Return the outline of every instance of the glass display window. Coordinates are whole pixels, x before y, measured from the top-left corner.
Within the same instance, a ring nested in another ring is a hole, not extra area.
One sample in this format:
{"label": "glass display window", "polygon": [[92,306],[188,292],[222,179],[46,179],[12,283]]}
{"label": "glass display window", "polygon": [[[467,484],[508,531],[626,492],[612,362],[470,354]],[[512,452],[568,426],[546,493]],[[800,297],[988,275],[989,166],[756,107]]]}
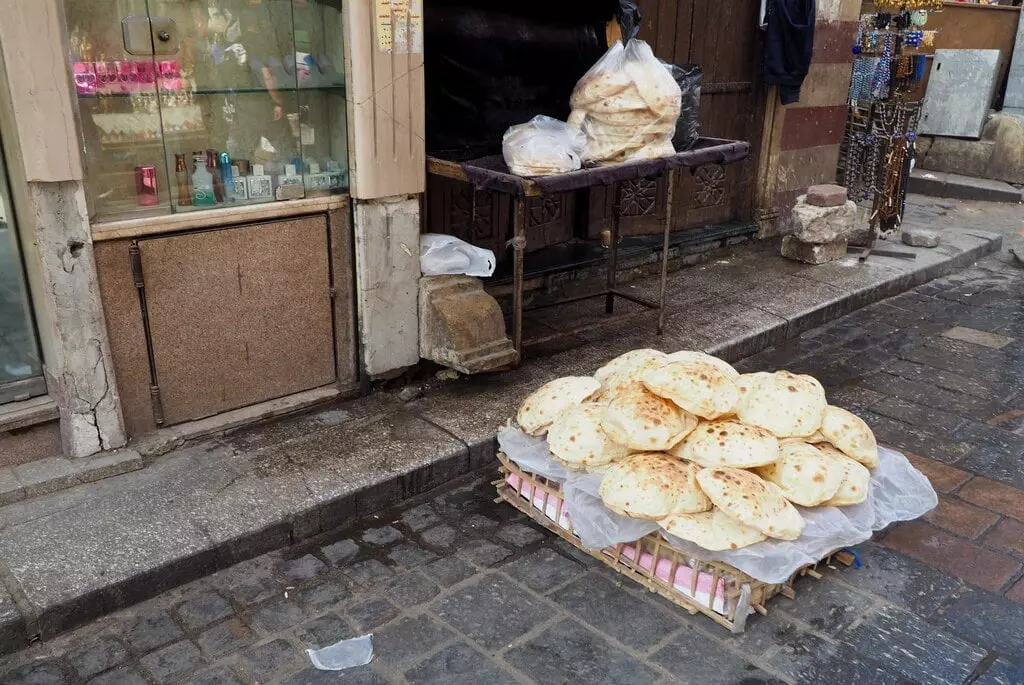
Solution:
{"label": "glass display window", "polygon": [[90,213],[95,222],[169,213],[297,199],[343,192],[348,187],[348,152],[341,0],[65,0],[72,75],[79,102]]}

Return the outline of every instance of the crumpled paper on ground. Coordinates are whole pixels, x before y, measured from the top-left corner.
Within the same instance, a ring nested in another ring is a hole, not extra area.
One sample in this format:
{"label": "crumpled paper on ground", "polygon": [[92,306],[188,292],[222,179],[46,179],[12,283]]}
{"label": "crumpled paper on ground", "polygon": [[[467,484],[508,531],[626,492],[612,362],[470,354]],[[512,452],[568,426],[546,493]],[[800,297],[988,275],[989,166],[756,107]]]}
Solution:
{"label": "crumpled paper on ground", "polygon": [[[918,518],[937,505],[937,495],[926,477],[913,467],[902,453],[880,447],[880,465],[871,471],[871,483],[868,499],[860,504],[848,507],[832,507],[798,508],[807,523],[801,536],[797,541],[767,540],[738,550],[710,551],[665,533],[666,538],[683,551],[703,559],[726,563],[763,582],[774,583],[786,582],[801,567],[820,561],[828,552],[858,544],[870,538],[873,531],[881,530],[894,522]],[[501,451],[524,470],[562,483],[565,506],[572,518],[574,530],[586,548],[601,549],[621,543],[630,543],[660,528],[656,522],[634,519],[617,514],[605,508],[598,494],[601,475],[582,472],[569,472],[549,455],[546,439],[528,436],[516,427],[500,430],[498,438]]]}

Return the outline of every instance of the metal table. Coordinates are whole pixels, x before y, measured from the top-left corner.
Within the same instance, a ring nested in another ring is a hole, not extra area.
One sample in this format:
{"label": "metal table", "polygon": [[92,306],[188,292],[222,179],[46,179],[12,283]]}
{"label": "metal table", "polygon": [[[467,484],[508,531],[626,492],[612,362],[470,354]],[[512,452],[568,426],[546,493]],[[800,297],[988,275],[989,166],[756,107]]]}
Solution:
{"label": "metal table", "polygon": [[[513,237],[510,242],[514,250],[512,304],[512,341],[521,361],[524,347],[567,337],[595,327],[634,317],[652,309],[659,311],[657,333],[662,334],[665,312],[665,299],[673,198],[678,170],[713,164],[725,165],[743,160],[750,154],[747,142],[701,137],[692,149],[666,157],[582,170],[552,176],[528,178],[511,174],[500,155],[459,162],[427,157],[427,174],[472,183],[476,189],[504,193],[512,196]],[[524,264],[526,248],[526,199],[587,188],[596,186],[609,186],[614,198],[611,229],[608,249],[606,286],[597,293],[565,298],[541,306],[547,307],[604,297],[606,316],[599,320],[526,341],[523,340],[523,312]],[[667,181],[666,211],[663,226],[663,245],[660,282],[660,296],[657,302],[624,292],[617,287],[617,273],[620,217],[620,187],[622,182],[637,179],[656,179],[664,175]],[[618,314],[614,313],[616,297],[641,305],[645,309]]]}

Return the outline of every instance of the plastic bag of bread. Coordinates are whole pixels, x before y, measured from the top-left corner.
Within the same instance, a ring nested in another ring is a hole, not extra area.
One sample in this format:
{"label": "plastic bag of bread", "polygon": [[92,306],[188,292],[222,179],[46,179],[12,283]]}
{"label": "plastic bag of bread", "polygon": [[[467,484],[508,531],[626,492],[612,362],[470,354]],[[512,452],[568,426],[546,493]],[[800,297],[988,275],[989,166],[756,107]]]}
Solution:
{"label": "plastic bag of bread", "polygon": [[526,123],[510,127],[503,136],[503,157],[511,173],[521,176],[542,176],[563,173],[580,169],[582,157],[586,147],[586,139],[583,133],[576,127],[548,116],[538,115]]}
{"label": "plastic bag of bread", "polygon": [[681,109],[682,92],[670,70],[655,57],[649,45],[644,41],[632,39],[625,45],[617,41],[605,54],[578,82],[570,99],[572,110],[569,123],[579,127],[586,136],[587,148],[582,161],[589,166],[604,165],[674,154],[672,140]]}

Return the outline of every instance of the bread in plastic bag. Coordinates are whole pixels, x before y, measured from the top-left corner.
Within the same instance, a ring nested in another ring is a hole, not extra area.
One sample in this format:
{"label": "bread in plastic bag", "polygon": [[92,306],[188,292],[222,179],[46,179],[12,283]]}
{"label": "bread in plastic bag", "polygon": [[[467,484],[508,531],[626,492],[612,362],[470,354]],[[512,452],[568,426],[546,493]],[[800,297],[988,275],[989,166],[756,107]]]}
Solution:
{"label": "bread in plastic bag", "polygon": [[493,274],[496,264],[494,253],[490,250],[474,246],[454,236],[439,234],[421,234],[420,257],[422,274],[426,276],[453,275],[465,275],[477,277],[489,277]]}
{"label": "bread in plastic bag", "polygon": [[582,159],[586,146],[586,138],[578,127],[544,115],[538,115],[526,123],[510,127],[503,136],[503,153],[504,159],[511,173],[521,176],[542,176],[563,173],[580,169]]}
{"label": "bread in plastic bag", "polygon": [[644,41],[633,39],[624,45],[620,40],[612,45],[601,59],[579,80],[569,101],[573,110],[568,122],[580,127],[586,137],[587,148],[582,160],[589,166],[604,165],[673,154],[672,141],[681,109],[682,92],[671,71],[655,57],[649,45]]}

